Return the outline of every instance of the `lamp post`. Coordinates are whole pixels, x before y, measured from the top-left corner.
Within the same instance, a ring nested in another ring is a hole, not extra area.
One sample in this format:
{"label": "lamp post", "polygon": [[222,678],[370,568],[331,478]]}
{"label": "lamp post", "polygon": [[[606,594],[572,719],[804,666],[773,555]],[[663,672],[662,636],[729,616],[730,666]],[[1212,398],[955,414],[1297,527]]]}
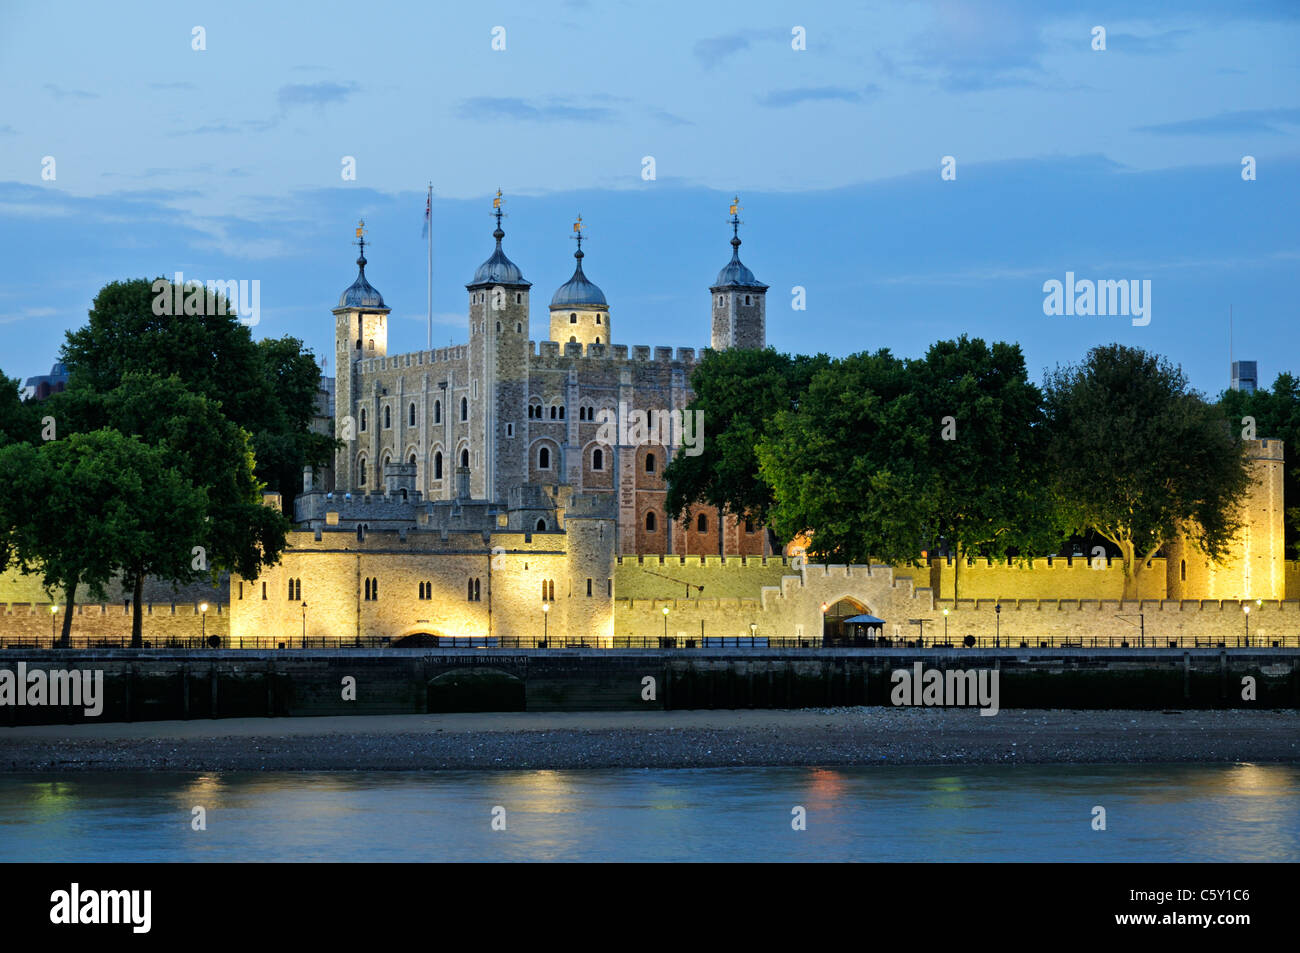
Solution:
{"label": "lamp post", "polygon": [[828,638],[826,628],[826,617],[829,607],[827,603],[823,602],[820,607],[820,611],[823,619],[823,648],[828,644]]}
{"label": "lamp post", "polygon": [[201,620],[201,641],[206,642],[206,614],[208,610],[208,604],[205,602],[200,604]]}
{"label": "lamp post", "polygon": [[548,621],[550,605],[548,602],[544,602],[542,608],[544,619],[544,630],[543,647],[547,647],[548,641]]}
{"label": "lamp post", "polygon": [[669,608],[665,605],[662,609],[664,620],[664,633],[665,645],[666,641],[668,633],[667,625],[668,621]]}
{"label": "lamp post", "polygon": [[946,606],[942,611],[944,619],[944,640],[946,644],[948,641],[948,620],[949,610]]}
{"label": "lamp post", "polygon": [[1249,635],[1249,618],[1250,608],[1249,604],[1243,604],[1243,610],[1245,621],[1245,643],[1248,648],[1250,644]]}
{"label": "lamp post", "polygon": [[306,612],[308,607],[305,601],[301,603],[302,619],[302,644],[305,649],[305,620]]}
{"label": "lamp post", "polygon": [[1000,602],[995,603],[995,626],[995,647],[1000,647],[1000,617],[1001,607]]}
{"label": "lamp post", "polygon": [[52,643],[57,638],[56,633],[56,623],[58,608],[57,603],[51,605],[52,633]]}
{"label": "lamp post", "polygon": [[749,625],[751,632],[751,648],[753,648],[755,640],[757,624],[752,622]]}

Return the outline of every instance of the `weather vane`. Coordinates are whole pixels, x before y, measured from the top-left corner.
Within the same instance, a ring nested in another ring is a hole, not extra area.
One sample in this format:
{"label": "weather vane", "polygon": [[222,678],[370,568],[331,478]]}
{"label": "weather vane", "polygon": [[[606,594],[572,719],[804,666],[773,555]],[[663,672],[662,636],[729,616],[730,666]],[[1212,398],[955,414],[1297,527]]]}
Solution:
{"label": "weather vane", "polygon": [[581,213],[579,214],[573,226],[574,235],[572,237],[578,242],[578,251],[581,252],[581,245],[583,238],[582,230],[586,227],[583,225]]}
{"label": "weather vane", "polygon": [[504,214],[502,207],[503,200],[502,191],[498,189],[493,200],[493,213],[497,220],[497,227],[500,228],[501,220]]}

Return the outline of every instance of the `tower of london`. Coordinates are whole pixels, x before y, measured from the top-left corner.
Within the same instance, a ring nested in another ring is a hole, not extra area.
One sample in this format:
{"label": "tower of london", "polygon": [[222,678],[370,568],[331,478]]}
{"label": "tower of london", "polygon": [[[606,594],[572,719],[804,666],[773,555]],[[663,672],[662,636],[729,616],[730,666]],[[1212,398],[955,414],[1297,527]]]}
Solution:
{"label": "tower of london", "polygon": [[[500,193],[494,201],[494,249],[466,284],[468,343],[399,355],[388,353],[389,307],[367,278],[363,234],[356,281],[344,291],[335,310],[335,433],[345,443],[334,459],[333,489],[342,495],[382,491],[391,477],[431,501],[457,499],[459,481],[466,481],[468,498],[504,503],[521,487],[568,486],[575,493],[603,498],[614,514],[618,554],[766,555],[768,543],[762,528],[705,507],[693,508],[689,521],[674,520],[665,511],[664,469],[681,443],[681,433],[666,434],[668,440],[640,439],[625,426],[627,415],[639,413],[678,421],[692,398],[690,379],[698,358],[695,348],[616,344],[613,311],[603,291],[585,274],[581,218],[574,225],[577,246],[573,275],[551,295],[542,340],[535,340],[531,313],[533,285],[505,252]],[[732,255],[709,287],[711,348],[764,348],[766,286],[740,261],[737,206],[732,204]],[[601,424],[618,418],[615,440]]]}

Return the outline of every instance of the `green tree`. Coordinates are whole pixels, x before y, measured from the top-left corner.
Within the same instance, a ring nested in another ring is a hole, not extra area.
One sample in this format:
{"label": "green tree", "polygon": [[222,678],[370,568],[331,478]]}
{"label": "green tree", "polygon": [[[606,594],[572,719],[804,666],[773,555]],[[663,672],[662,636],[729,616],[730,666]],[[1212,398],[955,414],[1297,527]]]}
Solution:
{"label": "green tree", "polygon": [[1211,559],[1221,559],[1239,527],[1238,508],[1251,482],[1244,450],[1237,434],[1226,427],[1221,411],[1190,389],[1183,371],[1163,359],[1136,348],[1114,344],[1093,348],[1081,364],[1059,368],[1048,376],[1045,391],[1049,436],[1047,460],[1062,521],[1077,531],[1091,529],[1119,548],[1123,564],[1125,598],[1136,598],[1142,569],[1164,544],[1186,532]]}
{"label": "green tree", "polygon": [[0,446],[14,442],[36,442],[40,437],[41,419],[44,415],[41,405],[32,400],[24,401],[21,397],[21,383],[19,379],[9,378],[0,371]]}
{"label": "green tree", "polygon": [[778,412],[756,448],[761,474],[774,496],[770,519],[777,534],[787,539],[811,531],[810,554],[830,561],[860,563],[876,558],[896,562],[913,561],[935,530],[936,483],[930,478],[925,460],[933,429],[924,418],[905,362],[885,350],[846,357],[816,371],[796,408]]}
{"label": "green tree", "polygon": [[135,593],[133,640],[138,641],[141,627],[140,611],[145,576],[152,574],[177,583],[208,575],[214,578],[223,570],[254,579],[265,566],[276,563],[286,544],[289,525],[283,514],[262,504],[262,484],[256,479],[249,435],[221,414],[219,406],[201,395],[188,391],[178,376],[164,377],[132,373],[125,375],[118,387],[99,399],[104,423],[162,450],[188,485],[203,491],[204,517],[200,530],[190,537],[187,551],[192,555],[185,565],[167,564],[167,569],[131,567],[125,580]]}
{"label": "green tree", "polygon": [[773,490],[760,476],[755,448],[776,413],[794,408],[816,370],[829,364],[827,356],[787,356],[770,348],[762,350],[735,349],[709,352],[697,366],[691,380],[694,397],[686,410],[702,413],[702,452],[691,457],[679,451],[665,472],[668,488],[666,506],[669,515],[689,517],[691,505],[708,505],[753,521],[758,525],[767,525]]}
{"label": "green tree", "polygon": [[[22,572],[39,573],[47,592],[63,591],[65,598],[62,639],[67,645],[78,584],[85,584],[101,598],[105,584],[116,574],[155,573],[165,576],[181,573],[190,560],[189,541],[203,531],[204,492],[189,485],[168,459],[166,451],[108,429],[66,436],[39,446],[15,443],[0,449],[0,525],[9,527],[10,541]],[[133,644],[139,645],[139,610],[137,605]]]}
{"label": "green tree", "polygon": [[[1247,437],[1253,431],[1258,438],[1283,440],[1284,451],[1293,457],[1300,453],[1300,380],[1285,371],[1277,376],[1271,388],[1261,388],[1253,392],[1227,389],[1220,397],[1219,405],[1228,420],[1229,428]],[[1300,556],[1300,506],[1293,505],[1286,508],[1285,538],[1288,550]],[[1284,499],[1291,502],[1300,501],[1300,466],[1290,465],[1284,469]]]}
{"label": "green tree", "polygon": [[287,336],[257,342],[264,372],[277,399],[267,410],[268,416],[261,429],[254,433],[253,442],[258,474],[269,486],[282,492],[287,508],[301,485],[304,466],[319,468],[331,462],[337,442],[332,436],[311,431],[311,424],[317,412],[316,402],[321,382],[321,371],[311,351],[304,349],[302,340]]}
{"label": "green tree", "polygon": [[97,294],[85,326],[69,333],[61,353],[71,375],[71,384],[95,394],[105,394],[117,387],[128,373],[143,373],[165,378],[176,374],[187,388],[219,404],[226,417],[252,435],[254,448],[266,456],[257,458],[257,477],[283,494],[287,508],[300,483],[303,465],[325,463],[334,447],[333,439],[307,433],[321,373],[313,357],[291,336],[255,344],[249,330],[222,297],[205,293],[196,313],[159,314],[154,304],[173,295],[174,286],[165,280],[135,279],[109,283]]}
{"label": "green tree", "polygon": [[987,343],[962,336],[956,341],[936,341],[923,359],[908,363],[911,387],[929,432],[924,455],[925,481],[933,483],[933,527],[957,558],[958,575],[962,557],[969,552],[999,558],[1013,554],[1023,558],[1054,551],[1061,543],[1061,529],[1056,525],[1043,462],[1046,438],[1040,390],[1028,381],[1023,355],[1018,345],[1004,342]]}

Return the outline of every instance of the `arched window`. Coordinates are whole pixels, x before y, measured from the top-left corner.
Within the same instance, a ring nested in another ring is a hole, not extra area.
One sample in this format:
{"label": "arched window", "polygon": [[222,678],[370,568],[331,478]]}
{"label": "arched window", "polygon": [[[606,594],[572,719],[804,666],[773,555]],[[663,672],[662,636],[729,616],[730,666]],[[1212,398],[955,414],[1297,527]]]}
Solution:
{"label": "arched window", "polygon": [[542,600],[553,602],[555,597],[554,594],[554,580],[543,580],[541,585],[542,587]]}
{"label": "arched window", "polygon": [[577,313],[571,313],[570,318],[570,324],[574,324],[578,323]]}
{"label": "arched window", "polygon": [[603,450],[599,448],[593,449],[592,460],[592,470],[599,471],[603,470]]}
{"label": "arched window", "polygon": [[375,348],[374,339],[368,339],[368,350],[372,351],[376,349]]}
{"label": "arched window", "polygon": [[364,432],[367,428],[367,415],[366,410],[363,406],[360,411],[359,420],[359,429]]}
{"label": "arched window", "polygon": [[358,483],[361,487],[366,485],[368,467],[366,459],[364,457],[360,459],[358,466]]}
{"label": "arched window", "polygon": [[[522,333],[522,324],[521,322],[517,322],[516,327],[516,332],[518,333]],[[517,303],[519,303],[518,300]],[[519,297],[518,295],[517,298]]]}
{"label": "arched window", "polygon": [[1186,561],[1185,559],[1180,562],[1180,581],[1186,581]]}
{"label": "arched window", "polygon": [[468,404],[466,398],[462,397],[461,402],[461,421],[468,421]]}
{"label": "arched window", "polygon": [[600,336],[596,336],[594,342],[594,343],[598,345],[601,344],[601,340]]}
{"label": "arched window", "polygon": [[550,409],[550,419],[554,420],[557,419],[557,408],[553,405]]}
{"label": "arched window", "polygon": [[502,330],[502,326],[500,321],[496,322],[496,332],[499,334]]}
{"label": "arched window", "polygon": [[559,419],[564,420],[566,412],[565,408],[562,404],[558,409]]}
{"label": "arched window", "polygon": [[538,460],[538,465],[540,469],[550,469],[550,453],[548,447],[542,447],[539,449]]}
{"label": "arched window", "polygon": [[746,294],[745,299],[745,303],[747,306],[751,304],[751,296]]}
{"label": "arched window", "polygon": [[645,473],[655,473],[655,467],[656,465],[654,453],[647,453],[645,460]]}
{"label": "arched window", "polygon": [[384,413],[384,421],[383,425],[385,430],[391,428],[391,410],[389,406],[385,405],[383,409]]}
{"label": "arched window", "polygon": [[434,480],[440,480],[443,478],[443,457],[441,451],[436,451],[434,457]]}
{"label": "arched window", "polygon": [[435,400],[434,407],[434,423],[441,423],[441,405],[439,400]]}
{"label": "arched window", "polygon": [[576,336],[571,336],[570,341],[570,343],[577,343],[577,341]]}
{"label": "arched window", "polygon": [[547,529],[547,525],[545,519],[538,519],[537,523],[535,528],[537,532],[545,532]]}
{"label": "arched window", "polygon": [[652,511],[647,511],[645,518],[645,528],[647,532],[655,532],[657,527],[655,513]]}
{"label": "arched window", "polygon": [[470,466],[469,452],[468,449],[463,449],[461,455],[461,466],[467,468]]}
{"label": "arched window", "polygon": [[602,316],[596,313],[595,320],[596,325],[602,325]]}
{"label": "arched window", "polygon": [[706,532],[708,528],[708,520],[705,514],[702,513],[698,515],[697,522],[697,530],[700,532]]}
{"label": "arched window", "polygon": [[416,465],[416,458],[415,454],[411,454],[408,461],[410,465]]}
{"label": "arched window", "polygon": [[415,403],[410,403],[408,410],[408,426],[415,426],[416,422],[416,407]]}
{"label": "arched window", "polygon": [[755,531],[754,526],[752,520],[745,520],[745,532],[751,534]]}

